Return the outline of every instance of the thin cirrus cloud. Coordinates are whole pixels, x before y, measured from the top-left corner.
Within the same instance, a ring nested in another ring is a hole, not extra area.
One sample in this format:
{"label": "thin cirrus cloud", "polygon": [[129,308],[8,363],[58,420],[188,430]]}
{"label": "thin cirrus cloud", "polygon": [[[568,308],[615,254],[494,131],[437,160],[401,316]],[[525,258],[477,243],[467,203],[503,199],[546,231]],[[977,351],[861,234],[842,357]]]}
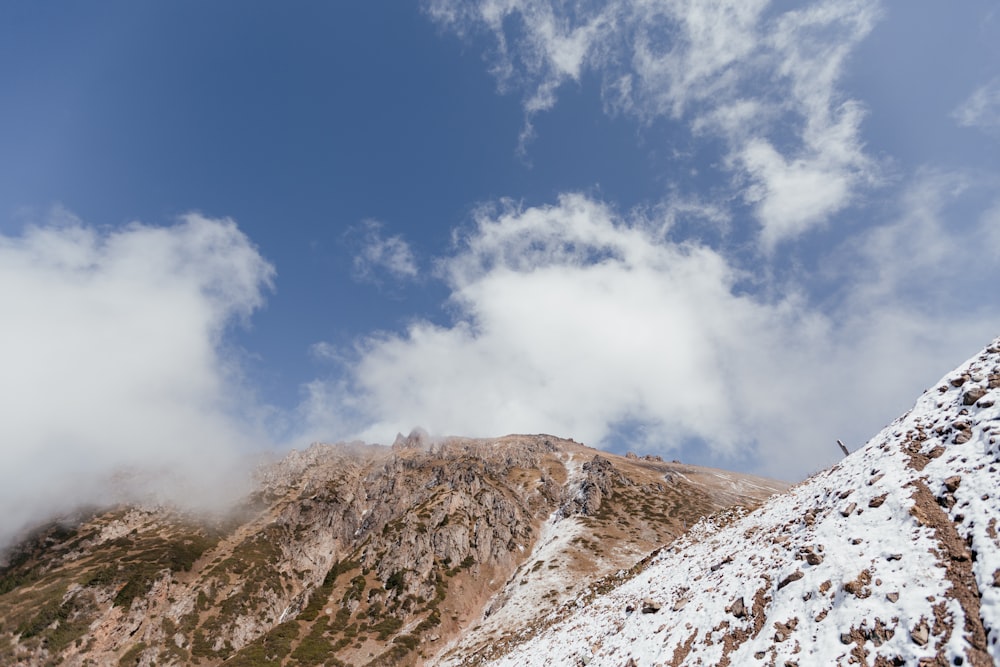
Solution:
{"label": "thin cirrus cloud", "polygon": [[426,11],[435,21],[461,35],[483,32],[493,35],[492,68],[502,91],[523,90],[526,126],[523,138],[532,136],[532,117],[555,106],[561,85],[579,81],[586,70],[601,76],[607,110],[631,115],[648,124],[661,117],[687,123],[695,134],[719,136],[728,146],[727,166],[743,199],[752,206],[762,230],[758,241],[765,252],[822,224],[854,202],[857,190],[878,181],[878,166],[865,152],[859,134],[864,108],[838,91],[838,82],[854,48],[871,30],[879,18],[878,6],[867,2],[817,2],[800,9],[773,12],[769,2],[649,2],[625,0],[587,5],[530,0],[486,0],[475,4],[450,0],[429,0]]}
{"label": "thin cirrus cloud", "polygon": [[960,126],[976,128],[993,133],[1000,132],[1000,78],[995,78],[989,82],[977,87],[969,97],[953,111],[952,116]]}
{"label": "thin cirrus cloud", "polygon": [[238,489],[248,448],[261,442],[251,426],[247,406],[253,404],[241,385],[237,364],[222,351],[223,330],[259,309],[275,273],[233,221],[188,214],[170,227],[156,227],[135,223],[113,231],[92,227],[59,210],[15,236],[0,236],[0,365],[0,402],[5,407],[0,432],[4,444],[0,474],[0,544],[31,522],[87,504],[102,504],[135,496],[179,502],[182,506],[215,506]]}
{"label": "thin cirrus cloud", "polygon": [[982,343],[981,332],[997,324],[995,313],[976,311],[947,291],[907,290],[916,275],[941,285],[963,278],[950,252],[934,253],[935,244],[950,238],[945,248],[960,249],[976,238],[991,221],[985,218],[961,230],[949,229],[941,214],[954,194],[955,175],[926,173],[905,198],[895,219],[831,254],[828,284],[841,286],[820,306],[789,283],[769,297],[747,294],[738,284],[747,276],[709,246],[666,240],[662,219],[619,215],[606,205],[582,195],[563,195],[555,205],[522,209],[509,203],[479,211],[455,252],[438,265],[450,289],[454,321],[447,326],[417,319],[401,334],[380,333],[361,341],[353,357],[339,359],[348,372],[347,379],[309,385],[309,418],[316,431],[352,429],[365,440],[386,441],[418,424],[433,432],[488,435],[518,431],[559,433],[595,445],[614,446],[622,428],[629,428],[629,446],[678,453],[693,442],[703,442],[718,460],[741,462],[759,471],[791,479],[831,463],[836,453],[833,437],[857,444],[906,407],[912,388],[942,372],[937,360],[962,358]]}

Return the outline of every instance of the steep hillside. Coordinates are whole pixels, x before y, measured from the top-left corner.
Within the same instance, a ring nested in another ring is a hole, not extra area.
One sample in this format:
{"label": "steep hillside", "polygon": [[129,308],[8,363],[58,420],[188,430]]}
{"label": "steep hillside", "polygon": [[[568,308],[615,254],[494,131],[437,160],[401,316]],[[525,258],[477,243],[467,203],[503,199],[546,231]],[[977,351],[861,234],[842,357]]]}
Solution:
{"label": "steep hillside", "polygon": [[632,571],[614,576],[560,608],[526,623],[520,637],[465,661],[474,663],[493,656],[498,665],[797,665],[970,665],[978,667],[1000,664],[1000,404],[1000,339],[921,396],[914,408],[836,466],[813,477],[746,516],[732,511],[709,519]]}
{"label": "steep hillside", "polygon": [[540,609],[557,608],[585,591],[589,583],[628,566],[705,516],[733,505],[754,507],[785,484],[635,456],[618,457],[549,436],[513,436],[489,440],[452,439],[433,443],[415,434],[390,446],[316,445],[260,470],[258,490],[235,513],[210,520],[180,515],[167,508],[117,507],[48,526],[14,550],[0,573],[0,665],[403,665],[435,661],[435,655],[475,655],[510,635],[512,625]]}

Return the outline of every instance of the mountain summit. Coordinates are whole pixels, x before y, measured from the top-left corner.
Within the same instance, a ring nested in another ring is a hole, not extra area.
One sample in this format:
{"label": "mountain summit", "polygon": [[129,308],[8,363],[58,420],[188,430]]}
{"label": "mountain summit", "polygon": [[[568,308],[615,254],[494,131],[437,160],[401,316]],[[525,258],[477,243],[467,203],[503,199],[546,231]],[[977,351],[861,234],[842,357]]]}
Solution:
{"label": "mountain summit", "polygon": [[453,438],[436,441],[415,432],[388,447],[357,444],[315,445],[260,469],[255,493],[234,514],[209,520],[180,514],[167,508],[125,506],[92,513],[85,520],[48,526],[14,550],[0,573],[0,665],[393,665],[435,662],[438,655],[477,655],[513,635],[524,619],[584,594],[592,583],[634,563],[705,516],[734,506],[754,507],[787,484],[661,460],[657,457],[617,456],[551,436],[514,436],[480,440]]}
{"label": "mountain summit", "polygon": [[493,648],[498,665],[776,665],[784,667],[822,665],[969,665],[980,667],[1000,664],[1000,404],[1000,339],[926,391],[913,408],[836,466],[805,481],[744,517],[707,519],[633,571],[618,576],[617,587],[604,595],[582,594],[559,610],[537,616],[524,630],[527,641]]}

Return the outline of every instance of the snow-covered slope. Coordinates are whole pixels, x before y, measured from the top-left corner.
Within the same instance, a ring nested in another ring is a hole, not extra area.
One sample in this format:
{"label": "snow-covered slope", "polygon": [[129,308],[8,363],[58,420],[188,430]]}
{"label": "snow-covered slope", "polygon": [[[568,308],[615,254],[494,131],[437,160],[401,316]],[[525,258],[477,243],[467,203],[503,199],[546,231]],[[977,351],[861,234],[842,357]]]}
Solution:
{"label": "snow-covered slope", "polygon": [[620,573],[621,585],[605,594],[585,594],[521,630],[528,639],[512,647],[498,644],[494,653],[500,665],[800,665],[1000,665],[1000,535],[1000,339],[921,396],[914,408],[836,466],[775,497],[752,514],[721,516],[703,523],[652,558],[638,573]]}

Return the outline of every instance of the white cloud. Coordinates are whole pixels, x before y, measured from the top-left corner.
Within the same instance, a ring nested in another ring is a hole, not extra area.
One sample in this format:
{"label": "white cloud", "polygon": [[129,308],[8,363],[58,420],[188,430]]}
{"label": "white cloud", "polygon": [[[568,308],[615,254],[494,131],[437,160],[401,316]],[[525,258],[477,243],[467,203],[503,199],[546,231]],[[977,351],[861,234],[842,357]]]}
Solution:
{"label": "white cloud", "polygon": [[797,236],[821,220],[845,206],[849,200],[853,178],[849,172],[820,152],[808,157],[787,160],[767,141],[749,141],[738,156],[752,182],[743,194],[746,200],[755,205],[757,214],[762,223],[761,244],[767,250],[772,250],[780,241]]}
{"label": "white cloud", "polygon": [[[599,446],[612,445],[618,424],[640,424],[645,442],[632,442],[635,448],[672,453],[700,439],[721,462],[737,463],[793,479],[834,461],[836,437],[856,445],[905,408],[920,390],[991,337],[1000,321],[994,308],[972,313],[964,303],[949,307],[950,295],[935,295],[930,309],[923,294],[907,294],[891,283],[880,295],[867,289],[867,282],[890,260],[873,247],[869,255],[847,246],[830,284],[847,286],[823,307],[812,303],[790,283],[773,286],[774,299],[748,295],[736,287],[745,275],[709,247],[665,241],[662,222],[651,218],[623,219],[603,204],[579,195],[566,195],[555,206],[519,209],[508,204],[478,212],[474,226],[440,267],[450,287],[455,322],[445,326],[418,319],[402,334],[381,334],[364,340],[354,361],[346,363],[349,381],[311,384],[309,414],[314,423],[355,428],[355,435],[384,442],[418,424],[437,434],[494,435],[510,432],[551,432]],[[928,257],[922,270],[948,273],[951,257]],[[924,240],[933,244],[946,231],[936,228]],[[893,262],[905,265],[905,252]],[[934,202],[913,203],[921,210]],[[905,236],[905,229],[885,233]]]}
{"label": "white cloud", "polygon": [[418,273],[416,261],[410,246],[401,235],[384,236],[383,231],[384,226],[380,221],[368,219],[348,232],[355,253],[353,264],[354,276],[359,280],[380,284],[385,276],[396,280],[416,277]]}
{"label": "white cloud", "polygon": [[[899,198],[895,217],[886,223],[862,231],[844,243],[827,261],[836,266],[833,279],[850,283],[849,293],[857,312],[899,309],[902,304],[941,322],[960,322],[966,317],[995,316],[995,305],[989,297],[1000,275],[1000,201],[995,198],[998,176],[929,169],[918,172]],[[955,334],[962,337],[960,326],[956,326]]]}
{"label": "white cloud", "polygon": [[[255,445],[251,431],[240,424],[246,408],[236,366],[222,351],[224,330],[235,320],[244,319],[263,303],[262,290],[270,286],[274,271],[232,221],[189,214],[169,228],[134,223],[118,230],[97,229],[60,213],[61,221],[26,227],[20,235],[0,237],[0,403],[4,406],[0,429],[3,450],[0,481],[0,543],[26,522],[71,509],[79,502],[109,502],[118,493],[142,492],[165,494],[183,502],[207,502],[232,490],[234,455]],[[146,476],[131,485],[119,480],[117,490],[108,480],[124,469]]]}
{"label": "white cloud", "polygon": [[[362,400],[375,410],[376,423],[365,436],[382,436],[420,424],[436,432],[491,433],[515,430],[544,430],[601,440],[610,422],[631,416],[657,420],[666,411],[680,434],[697,432],[697,424],[710,419],[706,406],[718,397],[718,411],[726,411],[726,387],[710,369],[714,355],[698,353],[723,331],[721,312],[703,310],[704,303],[718,304],[732,314],[744,311],[741,299],[727,295],[730,271],[719,257],[705,248],[661,244],[649,229],[617,223],[605,207],[579,196],[567,196],[555,207],[518,211],[507,207],[495,220],[482,211],[473,234],[464,239],[461,252],[441,265],[453,290],[452,298],[461,315],[455,326],[443,328],[421,320],[412,324],[404,338],[388,335],[369,339],[353,372]],[[718,423],[728,445],[737,439],[726,418]]]}
{"label": "white cloud", "polygon": [[493,67],[503,90],[523,89],[527,125],[521,141],[531,136],[533,115],[554,107],[559,88],[590,70],[603,77],[605,102],[611,111],[631,114],[648,123],[664,116],[688,122],[696,134],[715,133],[726,142],[735,185],[755,207],[765,251],[826,221],[852,203],[858,189],[874,181],[878,169],[864,153],[859,131],[864,109],[838,91],[840,77],[856,44],[869,34],[879,15],[878,6],[868,2],[818,1],[798,10],[778,11],[767,0],[721,2],[620,0],[590,6],[546,0],[484,0],[475,4],[453,0],[434,0],[426,5],[433,19],[462,35],[485,29],[494,39]]}
{"label": "white cloud", "polygon": [[689,0],[669,3],[647,2],[622,3],[624,12],[630,15],[635,35],[634,51],[631,55],[631,65],[634,72],[635,96],[624,105],[626,109],[648,119],[654,116],[665,115],[681,118],[689,108],[720,94],[728,97],[741,82],[746,68],[760,47],[759,25],[768,4],[766,0],[706,3]]}
{"label": "white cloud", "polygon": [[978,128],[990,132],[1000,131],[1000,78],[996,78],[979,87],[960,105],[952,112],[952,116],[960,126]]}
{"label": "white cloud", "polygon": [[[586,62],[592,55],[596,44],[613,24],[616,9],[613,4],[604,10],[589,10],[578,3],[572,7],[534,0],[487,0],[477,3],[465,3],[452,0],[430,0],[425,7],[433,19],[463,34],[481,25],[495,35],[497,51],[491,68],[502,89],[531,83],[532,90],[525,100],[525,109],[529,114],[549,109],[556,103],[556,91],[565,81],[578,81]],[[513,43],[506,37],[511,24],[516,22],[519,36]]]}

